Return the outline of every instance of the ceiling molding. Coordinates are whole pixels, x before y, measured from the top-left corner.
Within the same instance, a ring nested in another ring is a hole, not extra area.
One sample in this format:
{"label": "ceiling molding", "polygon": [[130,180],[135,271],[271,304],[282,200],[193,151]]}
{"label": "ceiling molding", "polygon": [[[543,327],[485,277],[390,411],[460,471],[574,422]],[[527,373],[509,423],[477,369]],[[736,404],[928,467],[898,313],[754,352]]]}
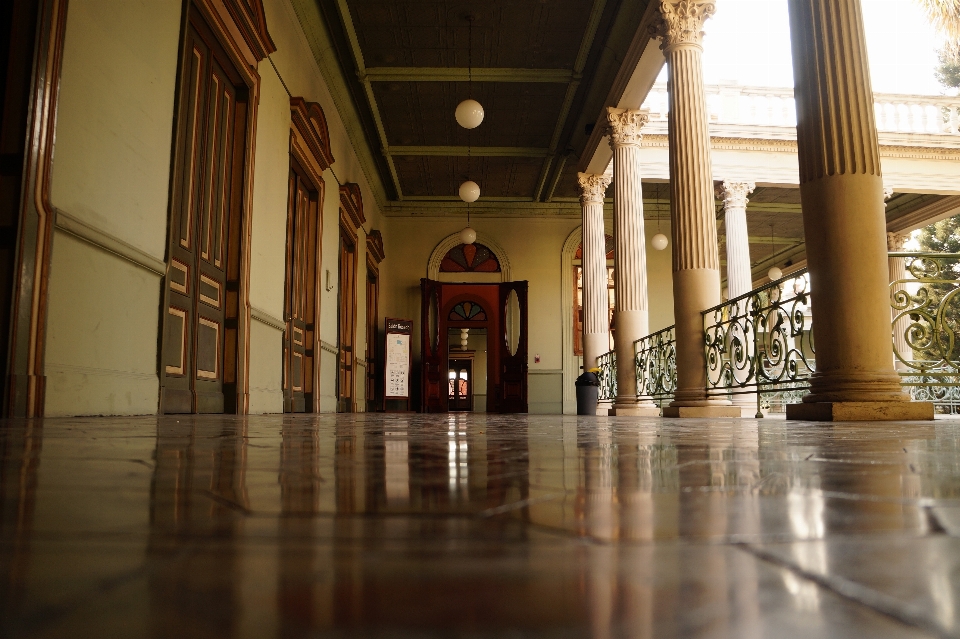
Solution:
{"label": "ceiling molding", "polygon": [[392,146],[385,149],[388,154],[398,156],[417,156],[488,157],[547,157],[550,153],[549,149],[542,148],[512,147],[485,147],[449,146]]}
{"label": "ceiling molding", "polygon": [[946,196],[942,198],[892,220],[887,223],[887,232],[901,232],[915,230],[960,213],[960,196]]}
{"label": "ceiling molding", "polygon": [[362,82],[464,82],[549,83],[566,84],[580,79],[579,74],[565,69],[488,68],[475,68],[471,70],[467,68],[433,67],[373,67],[361,71],[358,76]]}
{"label": "ceiling molding", "polygon": [[311,52],[326,86],[329,91],[358,161],[379,209],[388,202],[388,197],[379,167],[363,123],[363,118],[352,95],[341,61],[337,59],[337,48],[329,32],[329,26],[317,0],[291,0],[290,6],[296,20],[303,31],[307,45]]}

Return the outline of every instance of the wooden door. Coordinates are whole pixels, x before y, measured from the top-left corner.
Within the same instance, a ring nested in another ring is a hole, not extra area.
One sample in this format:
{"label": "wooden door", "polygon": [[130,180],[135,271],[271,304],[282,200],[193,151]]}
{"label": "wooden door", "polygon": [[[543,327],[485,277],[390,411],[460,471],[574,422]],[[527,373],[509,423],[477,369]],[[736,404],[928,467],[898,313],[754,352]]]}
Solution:
{"label": "wooden door", "polygon": [[225,371],[225,350],[235,354],[236,343],[225,349],[225,333],[236,334],[236,308],[228,319],[226,304],[228,290],[234,298],[239,288],[239,256],[228,254],[230,237],[238,242],[239,192],[244,151],[245,107],[238,104],[238,76],[195,11],[191,12],[182,64],[173,178],[168,272],[165,281],[161,366],[162,387],[161,411],[169,413],[223,413],[225,406],[224,381],[235,382],[236,371]]}
{"label": "wooden door", "polygon": [[501,413],[524,413],[528,411],[527,374],[528,370],[527,359],[527,281],[500,283],[500,334],[496,340],[500,345],[500,375],[496,387],[497,411]]}
{"label": "wooden door", "polygon": [[[13,0],[0,3],[0,310],[0,389],[8,389],[7,365],[10,348],[11,308],[13,304],[17,264],[17,249],[21,233],[20,224],[21,202],[31,196],[30,192],[20,193],[24,182],[24,160],[31,103],[31,81],[33,77],[36,28],[40,3],[33,0]],[[11,398],[4,392],[0,392],[0,401],[5,413],[9,415]]]}
{"label": "wooden door", "polygon": [[340,263],[338,341],[339,345],[338,356],[338,412],[355,412],[355,342],[356,320],[356,281],[357,259],[356,240],[341,227],[340,244]]}
{"label": "wooden door", "polygon": [[446,326],[441,330],[440,308],[442,291],[442,283],[421,278],[422,307],[421,322],[421,412],[447,412],[446,376],[447,352]]}
{"label": "wooden door", "polygon": [[317,239],[319,216],[319,193],[300,168],[294,162],[289,175],[284,316],[285,328],[283,339],[283,388],[285,412],[312,412],[314,405],[314,350],[316,323],[317,256]]}
{"label": "wooden door", "polygon": [[367,363],[366,370],[366,399],[368,411],[375,411],[379,407],[378,386],[380,375],[378,326],[379,322],[378,313],[379,277],[375,268],[368,261],[367,270],[366,303],[366,359]]}
{"label": "wooden door", "polygon": [[448,369],[448,406],[450,411],[473,411],[473,360],[450,359]]}

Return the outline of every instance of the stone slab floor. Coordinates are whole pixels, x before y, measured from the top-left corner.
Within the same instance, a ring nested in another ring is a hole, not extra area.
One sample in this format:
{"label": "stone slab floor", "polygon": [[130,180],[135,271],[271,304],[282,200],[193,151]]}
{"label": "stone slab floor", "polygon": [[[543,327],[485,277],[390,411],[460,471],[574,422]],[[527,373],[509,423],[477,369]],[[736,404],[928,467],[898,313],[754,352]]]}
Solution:
{"label": "stone slab floor", "polygon": [[325,415],[318,416],[88,418],[0,424],[0,637],[247,637],[256,639],[314,637],[639,637],[960,637],[960,422],[817,425],[770,420],[676,420],[542,416]]}

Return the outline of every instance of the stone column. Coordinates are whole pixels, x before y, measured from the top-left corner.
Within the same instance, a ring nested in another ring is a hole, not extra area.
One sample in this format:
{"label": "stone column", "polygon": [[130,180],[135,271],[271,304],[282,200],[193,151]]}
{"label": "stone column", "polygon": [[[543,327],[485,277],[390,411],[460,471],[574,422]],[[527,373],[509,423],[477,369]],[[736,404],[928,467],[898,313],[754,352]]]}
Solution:
{"label": "stone column", "polygon": [[610,414],[619,415],[658,416],[660,411],[649,399],[641,400],[638,396],[635,362],[634,342],[649,334],[645,243],[640,164],[640,145],[643,127],[649,118],[646,111],[621,109],[609,107],[607,116],[609,125],[608,133],[613,155],[615,266],[614,275],[615,301],[614,324],[616,328],[614,338],[617,357],[617,396]]}
{"label": "stone column", "polygon": [[794,68],[800,187],[811,286],[813,326],[816,346],[816,371],[811,379],[811,390],[802,403],[787,406],[787,418],[824,421],[934,419],[932,403],[911,403],[893,367],[889,302],[889,274],[880,159],[865,39],[859,0],[788,0]]}
{"label": "stone column", "polygon": [[[748,229],[746,219],[747,196],[755,189],[755,182],[725,180],[717,190],[717,197],[723,201],[725,212],[725,225],[728,299],[732,299],[748,293],[752,290],[752,275]],[[733,404],[741,407],[744,417],[753,417],[758,415],[757,393],[743,393],[734,395],[732,399]],[[738,331],[736,336],[744,340],[744,352],[748,358],[754,357],[753,335]],[[745,370],[740,371],[734,368],[734,374],[739,382],[745,382],[749,372],[749,363]],[[749,304],[743,303],[738,306],[738,315],[742,317],[748,312]]]}
{"label": "stone column", "polygon": [[609,351],[609,333],[607,275],[603,209],[604,197],[611,178],[605,175],[580,173],[578,177],[582,215],[582,253],[583,365],[584,370],[597,367],[597,358]]}
{"label": "stone column", "polygon": [[706,377],[704,332],[701,311],[720,303],[721,298],[708,118],[702,71],[702,24],[715,10],[714,0],[661,0],[659,4],[660,18],[653,28],[667,59],[669,102],[668,136],[672,231],[672,261],[676,342],[677,389],[674,402],[664,409],[664,417],[740,416],[740,409],[730,406],[726,400],[708,400],[705,390]]}
{"label": "stone column", "polygon": [[[909,368],[896,356],[897,352],[902,357],[909,360],[913,358],[913,352],[908,345],[905,334],[911,322],[909,317],[902,317],[892,325],[893,335],[892,343],[895,350],[894,357],[894,367],[898,370],[906,370]],[[891,287],[891,293],[898,291],[908,292],[907,287],[902,281],[911,277],[907,267],[907,257],[888,257],[889,278],[890,284],[901,280],[901,284],[895,287]],[[892,232],[887,234],[888,251],[893,252],[901,252],[905,250],[905,245],[911,236]],[[892,309],[892,318],[896,318],[898,312]]]}

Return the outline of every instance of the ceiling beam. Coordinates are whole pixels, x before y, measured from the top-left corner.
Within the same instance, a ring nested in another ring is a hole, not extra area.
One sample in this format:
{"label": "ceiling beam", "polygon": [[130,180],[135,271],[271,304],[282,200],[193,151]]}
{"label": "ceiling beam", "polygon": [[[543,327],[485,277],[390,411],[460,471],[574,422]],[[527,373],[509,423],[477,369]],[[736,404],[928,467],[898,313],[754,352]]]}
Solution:
{"label": "ceiling beam", "polygon": [[495,147],[439,146],[391,146],[386,149],[387,153],[394,156],[441,156],[464,157],[472,156],[477,157],[519,157],[538,158],[547,157],[550,153],[549,149],[530,147]]}
{"label": "ceiling beam", "polygon": [[487,68],[475,68],[471,70],[467,68],[433,67],[376,67],[363,70],[358,74],[361,81],[366,82],[466,82],[471,81],[484,82],[531,83],[552,83],[565,84],[580,79],[579,74],[566,69]]}
{"label": "ceiling beam", "polygon": [[[565,161],[565,153],[558,154],[557,149],[560,138],[566,128],[567,120],[580,84],[580,79],[594,41],[607,0],[594,0],[583,37],[574,63],[573,76],[569,82],[549,147],[552,158],[548,157],[543,163],[533,200],[538,202],[544,194],[551,166]],[[559,178],[551,180],[551,188],[547,194],[548,200]]]}
{"label": "ceiling beam", "polygon": [[[358,70],[358,74],[362,79],[365,73],[365,66],[362,52],[356,32],[346,0],[336,0],[341,20]],[[388,144],[385,129],[374,94],[372,85],[369,80],[364,80],[362,83],[378,134],[380,145],[382,151],[388,148]],[[389,154],[384,153],[399,201],[403,199],[403,195],[398,174],[392,158]]]}

